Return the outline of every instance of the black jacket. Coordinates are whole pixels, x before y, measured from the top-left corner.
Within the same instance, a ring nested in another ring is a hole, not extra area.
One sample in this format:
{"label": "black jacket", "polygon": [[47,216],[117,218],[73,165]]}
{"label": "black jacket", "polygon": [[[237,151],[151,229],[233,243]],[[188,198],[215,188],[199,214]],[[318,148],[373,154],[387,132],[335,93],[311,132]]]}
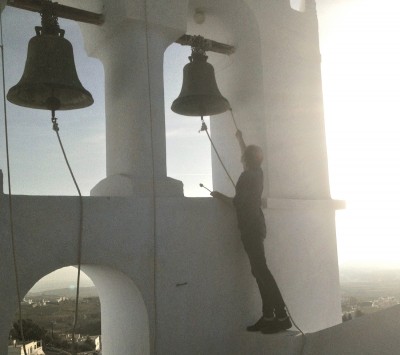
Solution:
{"label": "black jacket", "polygon": [[247,234],[247,233],[256,234],[265,239],[266,231],[265,221],[261,206],[261,199],[263,188],[263,173],[261,168],[253,169],[245,170],[240,176],[236,185],[236,193],[233,199],[233,203],[235,207],[238,221],[238,227],[241,232]]}

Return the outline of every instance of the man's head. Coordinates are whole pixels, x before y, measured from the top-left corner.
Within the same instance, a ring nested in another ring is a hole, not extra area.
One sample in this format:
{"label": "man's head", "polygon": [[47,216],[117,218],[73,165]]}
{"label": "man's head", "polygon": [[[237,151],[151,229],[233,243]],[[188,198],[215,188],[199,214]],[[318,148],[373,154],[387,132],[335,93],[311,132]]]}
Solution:
{"label": "man's head", "polygon": [[260,167],[263,160],[263,154],[262,149],[258,146],[254,145],[250,145],[248,146],[247,146],[243,154],[242,158],[242,162],[244,165],[245,169],[251,169],[258,168]]}

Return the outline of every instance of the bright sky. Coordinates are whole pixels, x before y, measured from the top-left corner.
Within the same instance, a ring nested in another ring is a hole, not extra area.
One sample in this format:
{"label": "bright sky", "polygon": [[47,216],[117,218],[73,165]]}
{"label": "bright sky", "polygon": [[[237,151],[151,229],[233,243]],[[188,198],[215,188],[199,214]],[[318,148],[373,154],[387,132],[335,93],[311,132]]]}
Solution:
{"label": "bright sky", "polygon": [[[88,195],[92,187],[99,181],[105,177],[105,127],[104,104],[104,75],[101,63],[96,59],[88,58],[84,51],[82,35],[77,24],[67,20],[60,20],[61,27],[66,30],[65,37],[72,42],[75,56],[75,61],[78,75],[84,87],[92,93],[95,103],[90,107],[79,110],[57,112],[60,129],[60,134],[72,167],[83,194]],[[12,177],[12,193],[17,194],[48,195],[76,195],[76,191],[62,156],[55,133],[52,129],[49,111],[28,109],[7,103]],[[4,48],[6,80],[6,91],[20,80],[24,69],[28,43],[29,39],[35,35],[34,27],[40,25],[40,18],[39,14],[27,12],[22,10],[6,7],[3,13],[3,26]],[[0,168],[6,174],[6,161],[4,139],[4,115],[1,113],[0,148]],[[87,168],[90,161],[90,169]]]}
{"label": "bright sky", "polygon": [[371,0],[350,0],[334,1],[335,5],[329,5],[329,0],[323,0],[320,5],[320,41],[322,56],[322,68],[326,126],[330,173],[331,196],[347,200],[348,209],[337,213],[337,234],[340,264],[373,264],[381,266],[400,265],[399,255],[400,245],[399,205],[400,191],[400,142],[399,138],[400,60],[400,4],[395,0],[382,0],[378,2]]}
{"label": "bright sky", "polygon": [[[347,200],[348,208],[337,213],[337,233],[340,263],[376,264],[380,266],[399,265],[400,235],[399,215],[400,177],[399,101],[400,97],[400,7],[397,0],[327,0],[317,0],[319,21],[326,127],[332,197]],[[60,26],[66,30],[66,36],[73,44],[77,69],[81,82],[93,95],[96,104],[86,109],[58,113],[60,132],[72,166],[83,193],[87,195],[95,184],[105,177],[104,76],[100,62],[85,55],[81,35],[77,25],[70,21],[60,20]],[[14,194],[75,195],[75,189],[62,159],[47,111],[31,110],[7,104],[9,127],[13,191]],[[205,135],[198,133],[200,121],[175,115],[167,108],[166,122],[168,175],[183,180],[186,195],[209,195],[197,186],[201,182],[211,187],[210,147]],[[6,81],[7,89],[19,81],[25,64],[27,43],[34,34],[34,26],[39,25],[39,15],[7,7],[3,14]],[[172,83],[181,83],[182,69],[189,55],[188,48],[176,47],[184,55],[178,55],[171,49],[165,55],[166,108],[181,90]],[[0,130],[0,168],[6,173],[4,138],[4,129]],[[3,114],[0,118],[3,127]]]}

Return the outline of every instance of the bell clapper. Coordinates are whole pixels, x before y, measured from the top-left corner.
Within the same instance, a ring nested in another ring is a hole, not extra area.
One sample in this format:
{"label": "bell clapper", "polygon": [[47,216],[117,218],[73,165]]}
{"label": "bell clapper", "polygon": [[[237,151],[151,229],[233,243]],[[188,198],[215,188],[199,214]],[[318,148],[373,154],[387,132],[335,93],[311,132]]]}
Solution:
{"label": "bell clapper", "polygon": [[51,110],[52,114],[51,121],[52,121],[53,127],[52,127],[55,132],[58,132],[59,131],[59,127],[57,122],[57,118],[55,116],[55,110]]}
{"label": "bell clapper", "polygon": [[208,128],[203,118],[203,116],[201,116],[202,125],[201,126],[200,130],[198,131],[199,133],[203,131],[207,131]]}
{"label": "bell clapper", "polygon": [[212,191],[201,183],[200,182],[199,186],[207,190],[211,193]]}

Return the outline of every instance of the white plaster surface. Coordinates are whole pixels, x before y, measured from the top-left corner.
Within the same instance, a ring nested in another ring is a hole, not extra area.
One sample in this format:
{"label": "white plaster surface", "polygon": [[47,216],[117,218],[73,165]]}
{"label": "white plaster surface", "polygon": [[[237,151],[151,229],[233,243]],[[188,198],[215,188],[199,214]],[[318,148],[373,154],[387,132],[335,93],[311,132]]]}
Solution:
{"label": "white plaster surface", "polygon": [[308,355],[397,355],[400,349],[399,326],[400,306],[396,306],[391,308],[358,318],[315,333],[306,333],[304,338],[299,332],[294,331],[270,335],[263,335],[258,333],[252,334],[242,332],[239,336],[243,345],[230,354],[238,355],[242,354],[263,355],[267,354],[280,355],[297,355],[297,354]]}
{"label": "white plaster surface", "polygon": [[150,352],[149,321],[145,303],[139,290],[131,279],[126,275],[111,268],[97,265],[84,265],[83,270],[92,280],[96,286],[101,302],[102,344],[102,351],[106,354],[113,354],[118,348],[118,352],[122,354],[147,354]]}
{"label": "white plaster surface", "polygon": [[323,354],[328,355],[394,355],[399,354],[400,344],[400,339],[399,335],[400,327],[400,305],[398,305],[372,314],[363,316],[317,333],[308,335],[304,352],[305,355]]}
{"label": "white plaster surface", "polygon": [[[233,209],[209,198],[183,198],[181,182],[166,177],[163,78],[163,51],[187,29],[236,46],[237,51],[228,59],[221,59],[216,65],[216,75],[222,93],[228,98],[247,141],[261,145],[265,153],[265,198],[271,203],[265,211],[268,228],[266,244],[267,259],[293,316],[304,331],[313,332],[339,323],[341,319],[335,232],[335,204],[330,198],[324,130],[317,25],[314,1],[309,0],[304,14],[291,9],[289,1],[223,0],[200,0],[148,1],[149,21],[146,38],[143,1],[118,1],[104,0],[106,23],[100,27],[81,25],[89,55],[98,57],[104,65],[106,86],[107,177],[92,189],[93,196],[84,198],[84,229],[82,262],[98,288],[101,296],[104,355],[125,354],[243,354],[260,342],[259,337],[244,333],[243,329],[261,315],[261,303],[238,233]],[[21,288],[23,295],[43,276],[61,267],[77,264],[79,202],[76,197],[14,196],[14,208],[17,255]],[[16,308],[15,287],[11,253],[6,251],[0,261],[0,354],[6,345],[10,321]],[[235,180],[241,172],[239,152],[235,147],[234,128],[228,112],[212,119],[212,134]],[[11,251],[6,195],[1,195],[0,250]],[[299,346],[297,338],[262,338],[266,348],[273,344],[289,353]],[[214,161],[213,168],[214,186],[222,191],[234,194],[222,169]],[[203,25],[193,24],[193,10],[198,7],[204,8],[206,17]]]}
{"label": "white plaster surface", "polygon": [[[261,305],[235,225],[234,210],[210,198],[156,198],[156,239],[153,238],[153,203],[151,198],[87,197],[84,201],[84,235],[82,255],[83,269],[94,281],[101,298],[103,343],[106,354],[119,349],[126,351],[127,347],[135,354],[143,354],[143,349],[157,347],[159,353],[185,354],[196,348],[199,353],[232,353],[241,344],[238,337],[248,323],[256,320],[260,313]],[[14,196],[14,203],[16,243],[22,295],[26,293],[40,278],[61,267],[76,264],[78,224],[78,199],[74,197],[42,197]],[[332,300],[314,287],[313,281],[325,280],[323,287],[331,289],[329,275],[320,272],[300,279],[296,284],[285,283],[284,277],[280,281],[282,291],[296,320],[305,330],[332,324],[329,306]],[[3,317],[0,330],[4,340],[8,333],[8,325],[16,307],[11,254],[1,259],[1,304]],[[281,262],[289,272],[283,276],[290,280],[299,279],[297,259],[290,262],[289,257],[296,254],[290,253]],[[1,250],[11,250],[7,211],[4,207],[1,224],[5,238],[1,239]],[[310,301],[299,291],[305,287],[301,280],[308,284],[307,295],[316,302],[313,312],[299,312],[300,301],[304,304]],[[5,206],[7,196],[2,194],[1,205]],[[267,239],[270,250],[276,246]],[[314,310],[324,311],[321,315]],[[293,237],[300,244],[304,242]]]}

